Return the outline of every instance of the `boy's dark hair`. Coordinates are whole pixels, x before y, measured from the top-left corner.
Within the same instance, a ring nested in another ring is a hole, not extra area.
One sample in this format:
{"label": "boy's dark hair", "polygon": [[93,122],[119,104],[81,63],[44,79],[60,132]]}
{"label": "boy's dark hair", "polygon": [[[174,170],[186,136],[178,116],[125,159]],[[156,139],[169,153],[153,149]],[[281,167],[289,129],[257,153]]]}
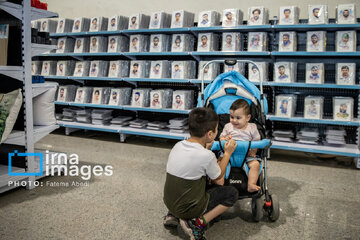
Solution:
{"label": "boy's dark hair", "polygon": [[191,111],[189,115],[189,127],[190,135],[196,137],[200,137],[198,138],[205,136],[206,133],[211,130],[211,131],[215,132],[216,130],[219,119],[218,116],[214,110],[210,108],[206,108],[202,107],[203,108],[196,108]]}
{"label": "boy's dark hair", "polygon": [[234,111],[238,109],[243,109],[245,114],[248,115],[250,114],[250,106],[246,100],[242,99],[237,99],[239,100],[234,101],[229,109]]}

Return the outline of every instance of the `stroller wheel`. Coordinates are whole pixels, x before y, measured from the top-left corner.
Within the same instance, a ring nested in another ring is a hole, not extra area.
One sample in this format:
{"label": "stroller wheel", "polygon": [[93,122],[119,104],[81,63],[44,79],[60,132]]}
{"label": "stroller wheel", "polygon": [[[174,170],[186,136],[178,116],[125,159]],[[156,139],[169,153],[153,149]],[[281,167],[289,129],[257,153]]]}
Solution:
{"label": "stroller wheel", "polygon": [[275,221],[278,220],[280,214],[279,201],[277,195],[273,194],[271,196],[271,206],[268,213],[269,213],[269,218],[271,221]]}
{"label": "stroller wheel", "polygon": [[252,212],[253,220],[258,223],[263,216],[263,212],[264,202],[262,198],[260,197],[258,198],[252,198]]}

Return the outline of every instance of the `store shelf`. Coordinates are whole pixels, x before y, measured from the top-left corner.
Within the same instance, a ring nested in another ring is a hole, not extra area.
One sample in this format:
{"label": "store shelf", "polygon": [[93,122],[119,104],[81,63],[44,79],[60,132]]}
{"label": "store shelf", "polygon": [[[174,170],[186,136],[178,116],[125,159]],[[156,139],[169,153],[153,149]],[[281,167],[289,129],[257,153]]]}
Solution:
{"label": "store shelf", "polygon": [[188,52],[124,52],[123,55],[128,57],[135,56],[188,56],[192,53]]}
{"label": "store shelf", "polygon": [[280,149],[284,150],[297,151],[315,153],[325,154],[336,155],[352,157],[360,157],[360,152],[356,144],[349,144],[343,147],[324,146],[320,145],[310,145],[295,143],[284,142],[276,141],[272,141],[272,145],[271,148],[274,149]]}
{"label": "store shelf", "polygon": [[31,55],[32,57],[37,56],[50,51],[57,49],[57,47],[56,45],[52,45],[38,44],[32,43],[31,46]]}
{"label": "store shelf", "polygon": [[[22,15],[23,9],[22,5],[9,2],[0,2],[0,9],[1,9],[7,12],[17,18],[21,20],[22,19]],[[44,18],[49,18],[58,17],[58,14],[56,13],[32,7],[31,10],[31,20],[36,20]]]}
{"label": "store shelf", "polygon": [[293,52],[281,52],[273,51],[271,54],[271,55],[276,56],[287,56],[294,57],[298,56],[311,57],[360,57],[360,52],[307,52],[303,51]]}
{"label": "store shelf", "polygon": [[132,111],[137,111],[156,112],[170,113],[183,114],[189,114],[191,110],[186,110],[166,109],[161,109],[146,107],[142,107],[122,106],[118,106],[99,104],[94,104],[86,103],[88,104],[83,103],[65,102],[60,102],[56,101],[55,104],[56,105],[68,106],[81,107],[100,108],[112,109],[116,109]]}
{"label": "store shelf", "polygon": [[[20,131],[14,130],[8,137],[5,141],[4,143],[7,144],[17,145],[24,146],[25,144],[25,133],[24,131]],[[52,125],[50,126],[34,126],[34,142],[36,142],[38,141],[59,127],[58,125]]]}
{"label": "store shelf", "polygon": [[189,30],[195,33],[204,32],[240,32],[263,31],[270,31],[272,30],[272,26],[270,25],[249,25],[251,26],[245,25],[239,25],[241,26],[231,27],[224,27],[220,26],[210,27],[193,27]]}
{"label": "store shelf", "polygon": [[189,114],[191,110],[185,110],[167,109],[160,109],[145,107],[139,107],[123,106],[124,111],[125,110],[136,111],[140,111],[157,112],[169,113],[184,114]]}
{"label": "store shelf", "polygon": [[71,128],[89,130],[106,132],[110,132],[122,134],[137,135],[153,137],[182,140],[190,137],[188,133],[170,133],[169,131],[165,130],[160,131],[144,129],[139,129],[128,127],[123,127],[112,125],[107,126],[103,125],[99,126],[100,125],[95,125],[82,123],[72,122],[58,121],[59,126],[69,128]]}
{"label": "store shelf", "polygon": [[80,32],[74,33],[70,32],[68,33],[51,33],[50,36],[51,38],[68,37],[75,37],[92,36],[100,35],[104,36],[115,35],[120,35],[124,33],[121,31],[100,31],[98,32]]}
{"label": "store shelf", "polygon": [[124,81],[133,82],[154,82],[175,83],[188,83],[192,80],[186,79],[177,79],[165,78],[161,79],[143,78],[124,78]]}
{"label": "store shelf", "polygon": [[171,34],[176,33],[188,33],[190,30],[190,28],[165,28],[161,29],[141,29],[131,30],[129,29],[121,31],[123,32],[123,33],[128,35],[139,34],[148,34],[163,33],[163,34],[167,33]]}
{"label": "store shelf", "polygon": [[13,78],[20,81],[23,81],[23,67],[21,66],[0,66],[0,74]]}
{"label": "store shelf", "polygon": [[97,81],[123,81],[123,79],[122,78],[118,78],[102,77],[75,77],[69,76],[71,77],[67,77],[67,79],[74,80],[80,80]]}
{"label": "store shelf", "polygon": [[270,52],[250,52],[246,51],[232,52],[228,52],[214,51],[212,52],[192,52],[191,54],[195,56],[229,56],[233,57],[242,56],[270,56]]}
{"label": "store shelf", "polygon": [[[273,82],[269,82],[267,81],[262,83],[264,84],[262,85],[267,86],[288,87],[308,88],[318,88],[325,89],[323,88],[338,89],[360,89],[360,85],[346,85],[328,84],[315,84],[299,83],[293,82],[295,83],[287,83]],[[260,85],[260,82],[252,82],[256,85]]]}
{"label": "store shelf", "polygon": [[100,53],[56,53],[42,54],[37,56],[46,57],[94,57],[99,56],[103,57],[110,56],[123,56],[123,53],[113,53],[104,52]]}
{"label": "store shelf", "polygon": [[[8,183],[15,182],[24,180],[28,180],[26,176],[9,176],[9,169],[7,165],[1,165],[0,163],[0,193],[2,193],[9,190],[18,187]],[[25,169],[23,168],[12,167],[11,170],[14,173],[25,173]]]}
{"label": "store shelf", "polygon": [[271,120],[272,121],[293,122],[304,123],[318,124],[333,125],[352,126],[360,126],[360,121],[357,119],[352,120],[354,121],[337,121],[330,119],[306,119],[302,117],[295,117],[289,118],[279,117],[272,115],[267,115],[267,119]]}
{"label": "store shelf", "polygon": [[341,30],[360,30],[360,24],[320,24],[316,25],[304,24],[298,24],[296,25],[273,25],[273,29],[280,31],[286,31],[290,30],[299,31],[311,31],[318,30],[325,31],[329,31],[334,30],[332,31]]}

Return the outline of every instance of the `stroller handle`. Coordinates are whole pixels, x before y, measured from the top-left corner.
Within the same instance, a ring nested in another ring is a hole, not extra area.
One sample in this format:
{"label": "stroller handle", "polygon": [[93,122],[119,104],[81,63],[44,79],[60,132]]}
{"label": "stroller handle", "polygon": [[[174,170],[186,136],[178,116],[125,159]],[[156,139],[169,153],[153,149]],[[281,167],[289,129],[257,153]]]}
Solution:
{"label": "stroller handle", "polygon": [[[213,60],[206,63],[203,67],[201,71],[201,107],[204,107],[204,71],[207,66],[214,63],[225,63],[223,64],[228,65],[232,66],[239,62],[248,63],[250,63],[256,66],[259,71],[260,71],[259,65],[251,60],[242,60],[232,59],[228,59],[226,60]],[[261,102],[261,109],[262,113],[264,111],[263,102],[263,80],[264,79],[260,78],[260,84]]]}

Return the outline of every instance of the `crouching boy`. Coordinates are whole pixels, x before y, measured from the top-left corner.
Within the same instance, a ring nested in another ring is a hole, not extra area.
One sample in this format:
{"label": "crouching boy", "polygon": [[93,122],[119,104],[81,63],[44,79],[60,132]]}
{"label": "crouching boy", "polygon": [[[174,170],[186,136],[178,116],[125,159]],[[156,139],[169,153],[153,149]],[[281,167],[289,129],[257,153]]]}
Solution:
{"label": "crouching boy", "polygon": [[196,108],[189,113],[189,124],[190,138],[177,143],[170,152],[167,165],[167,174],[164,189],[164,202],[170,213],[164,218],[164,226],[177,225],[179,234],[184,235],[189,239],[205,239],[203,235],[205,227],[211,220],[223,213],[238,200],[238,192],[233,186],[220,186],[216,185],[210,189],[206,189],[206,176],[213,180],[217,180],[223,177],[231,155],[234,151],[237,143],[233,140],[229,140],[224,147],[225,152],[222,158],[218,160],[213,152],[209,150],[218,132],[218,117],[214,110],[207,108]]}

